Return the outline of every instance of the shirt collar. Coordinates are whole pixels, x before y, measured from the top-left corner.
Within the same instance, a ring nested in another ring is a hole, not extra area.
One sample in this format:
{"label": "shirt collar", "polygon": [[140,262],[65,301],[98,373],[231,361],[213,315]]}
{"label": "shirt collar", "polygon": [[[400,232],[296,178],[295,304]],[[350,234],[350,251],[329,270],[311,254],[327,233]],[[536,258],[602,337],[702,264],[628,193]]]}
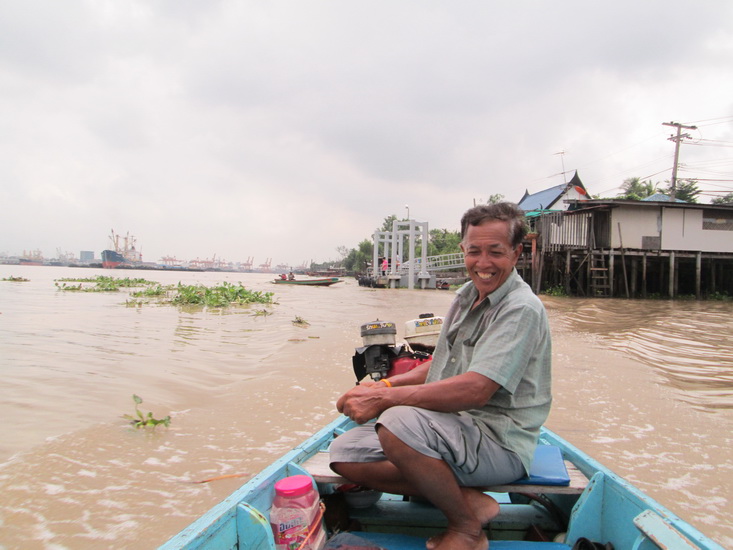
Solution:
{"label": "shirt collar", "polygon": [[[513,268],[511,274],[503,284],[493,292],[486,297],[482,302],[487,302],[491,305],[495,305],[503,299],[516,284],[518,279],[521,280],[515,267]],[[469,281],[458,290],[457,294],[463,305],[472,305],[478,297],[478,291],[474,285],[473,281]]]}

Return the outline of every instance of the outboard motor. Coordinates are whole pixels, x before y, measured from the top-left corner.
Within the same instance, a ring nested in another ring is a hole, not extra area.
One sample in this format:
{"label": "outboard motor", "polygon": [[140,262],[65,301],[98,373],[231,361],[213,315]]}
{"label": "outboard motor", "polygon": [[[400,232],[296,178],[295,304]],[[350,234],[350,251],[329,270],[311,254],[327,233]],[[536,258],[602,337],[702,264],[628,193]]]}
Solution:
{"label": "outboard motor", "polygon": [[396,326],[394,322],[376,320],[361,326],[361,335],[364,346],[356,349],[352,361],[357,383],[368,375],[376,381],[411,370],[420,364],[430,359],[430,354],[423,352],[415,352],[407,345],[395,345],[396,335]]}

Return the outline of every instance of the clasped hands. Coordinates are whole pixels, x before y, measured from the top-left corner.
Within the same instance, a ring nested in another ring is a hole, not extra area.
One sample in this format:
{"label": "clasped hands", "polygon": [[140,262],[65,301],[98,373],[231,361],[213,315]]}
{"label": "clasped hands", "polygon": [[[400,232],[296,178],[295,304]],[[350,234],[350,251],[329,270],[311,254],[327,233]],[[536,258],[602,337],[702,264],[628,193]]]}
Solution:
{"label": "clasped hands", "polygon": [[348,391],[339,398],[336,404],[337,410],[359,424],[363,424],[376,417],[392,405],[387,401],[386,396],[388,389],[384,384],[370,381],[365,381]]}

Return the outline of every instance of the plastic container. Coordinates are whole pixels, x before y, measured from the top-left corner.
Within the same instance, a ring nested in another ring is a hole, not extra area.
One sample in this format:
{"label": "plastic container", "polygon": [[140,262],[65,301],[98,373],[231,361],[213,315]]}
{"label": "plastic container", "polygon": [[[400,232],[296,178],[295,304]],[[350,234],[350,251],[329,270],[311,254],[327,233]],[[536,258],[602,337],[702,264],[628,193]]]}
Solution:
{"label": "plastic container", "polygon": [[444,318],[439,316],[433,316],[432,313],[420,314],[418,319],[409,320],[405,324],[405,340],[411,345],[418,344],[428,347],[435,347],[437,344],[438,337],[442,328]]}
{"label": "plastic container", "polygon": [[[272,528],[277,550],[298,550],[305,539],[309,539],[301,550],[320,550],[325,543],[326,535],[322,525],[320,510],[320,500],[317,492],[310,477],[306,475],[297,475],[285,478],[275,483],[275,495],[270,513],[270,523]],[[312,535],[307,537],[312,529]]]}

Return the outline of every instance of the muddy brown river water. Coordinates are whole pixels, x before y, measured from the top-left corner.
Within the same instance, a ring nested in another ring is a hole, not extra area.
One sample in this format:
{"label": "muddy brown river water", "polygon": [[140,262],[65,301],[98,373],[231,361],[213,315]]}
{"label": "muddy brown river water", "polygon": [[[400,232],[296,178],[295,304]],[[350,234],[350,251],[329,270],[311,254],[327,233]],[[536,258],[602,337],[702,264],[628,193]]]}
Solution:
{"label": "muddy brown river water", "polygon": [[[350,356],[360,343],[359,325],[378,318],[402,324],[423,312],[445,313],[453,292],[367,289],[350,279],[331,288],[273,286],[268,274],[147,272],[114,272],[115,276],[142,277],[164,283],[242,283],[250,289],[275,292],[276,305],[267,307],[271,315],[254,315],[261,305],[212,310],[146,304],[140,307],[126,305],[127,293],[74,293],[57,291],[53,281],[63,277],[110,275],[102,270],[46,267],[0,266],[0,278],[22,276],[30,282],[0,282],[0,417],[4,420],[0,448],[0,549],[155,548],[225,496],[260,469],[335,417],[334,399],[353,384]],[[607,300],[543,297],[553,330],[553,403],[549,427],[630,481],[722,545],[733,548],[733,445],[733,303]],[[143,397],[142,410],[173,417],[170,429],[134,430],[120,417],[133,412],[132,393]],[[233,473],[244,476],[202,484],[190,482]],[[291,323],[297,315],[310,323],[304,329]]]}

